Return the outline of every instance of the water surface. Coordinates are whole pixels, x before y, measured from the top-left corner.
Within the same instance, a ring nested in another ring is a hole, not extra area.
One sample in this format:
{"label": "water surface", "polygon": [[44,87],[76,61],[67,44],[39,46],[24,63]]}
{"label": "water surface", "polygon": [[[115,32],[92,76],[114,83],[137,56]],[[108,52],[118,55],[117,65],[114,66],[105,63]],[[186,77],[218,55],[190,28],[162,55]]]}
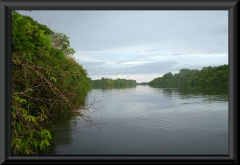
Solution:
{"label": "water surface", "polygon": [[[200,88],[191,89],[159,88],[153,88],[147,85],[139,85],[135,88],[117,89],[92,89],[88,94],[86,103],[90,104],[94,101],[101,101],[97,103],[91,108],[99,106],[104,108],[91,114],[97,126],[86,126],[85,122],[79,118],[79,120],[70,120],[68,123],[60,124],[53,126],[58,130],[54,132],[55,144],[47,152],[47,154],[60,155],[228,155],[228,96],[227,89],[221,88],[202,89]],[[59,139],[63,139],[60,143]],[[101,126],[101,129],[96,128]]]}

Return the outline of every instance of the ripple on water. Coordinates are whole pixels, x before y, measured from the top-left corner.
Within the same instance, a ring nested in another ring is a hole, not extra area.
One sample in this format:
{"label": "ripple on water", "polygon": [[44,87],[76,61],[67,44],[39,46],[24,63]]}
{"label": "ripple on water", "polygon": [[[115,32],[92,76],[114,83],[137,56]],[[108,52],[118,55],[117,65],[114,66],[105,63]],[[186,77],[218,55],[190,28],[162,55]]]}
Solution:
{"label": "ripple on water", "polygon": [[[88,128],[81,130],[79,137],[72,136],[73,140],[72,144],[68,146],[68,154],[74,154],[78,153],[85,154],[135,154],[137,153],[146,154],[217,154],[228,153],[228,138],[227,134],[228,128],[228,102],[224,100],[224,96],[217,97],[200,94],[187,94],[181,93],[176,89],[157,89],[146,86],[143,87],[139,86],[135,89],[127,90],[92,90],[89,96],[87,102],[92,103],[95,92],[96,100],[101,100],[100,105],[107,105],[101,111],[101,116],[99,112],[95,121],[96,123],[106,122],[100,131],[93,127]],[[66,146],[61,146],[60,148],[56,147],[59,153],[66,153]]]}

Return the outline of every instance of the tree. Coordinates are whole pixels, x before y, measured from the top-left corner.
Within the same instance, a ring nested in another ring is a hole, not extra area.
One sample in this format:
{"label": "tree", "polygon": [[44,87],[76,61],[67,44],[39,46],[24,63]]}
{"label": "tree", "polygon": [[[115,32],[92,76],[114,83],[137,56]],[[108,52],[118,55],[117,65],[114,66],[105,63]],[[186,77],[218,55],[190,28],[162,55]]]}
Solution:
{"label": "tree", "polygon": [[203,67],[201,70],[193,69],[192,70],[184,68],[185,69],[180,69],[180,72],[176,74],[172,75],[171,71],[167,73],[162,76],[163,77],[158,77],[149,82],[149,86],[150,85],[154,87],[163,87],[161,88],[170,87],[178,88],[189,87],[201,87],[205,86],[209,87],[223,85],[228,85],[228,65],[220,65],[222,66],[214,67],[210,67],[212,66],[207,67]]}
{"label": "tree", "polygon": [[[39,150],[43,150],[50,145],[51,136],[51,132],[46,129],[46,125],[50,123],[55,117],[66,117],[74,113],[77,109],[88,110],[85,104],[85,99],[88,89],[90,89],[89,79],[85,70],[70,56],[75,51],[70,46],[69,38],[63,34],[55,33],[45,26],[38,23],[29,17],[27,16],[23,16],[16,12],[12,12],[12,17],[12,124],[12,150],[13,154],[37,154]],[[88,122],[92,123],[91,119],[79,112],[78,115]],[[56,44],[52,42],[55,37]]]}
{"label": "tree", "polygon": [[115,80],[110,78],[103,78],[103,77],[100,79],[95,80],[91,80],[92,82],[92,87],[95,88],[111,88],[126,87],[135,87],[137,83],[136,84],[136,80],[131,80],[121,79],[119,78]]}

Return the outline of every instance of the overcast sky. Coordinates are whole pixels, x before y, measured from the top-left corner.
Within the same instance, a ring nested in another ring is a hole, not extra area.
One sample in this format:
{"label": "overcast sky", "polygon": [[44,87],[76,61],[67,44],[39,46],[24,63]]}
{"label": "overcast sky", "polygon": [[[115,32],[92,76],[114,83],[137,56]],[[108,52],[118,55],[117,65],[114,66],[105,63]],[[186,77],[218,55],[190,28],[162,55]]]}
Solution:
{"label": "overcast sky", "polygon": [[155,78],[163,75],[168,72],[178,73],[181,68],[196,69],[202,69],[202,67],[223,65],[228,63],[228,10],[218,11],[163,11],[104,11],[40,11],[32,10],[31,12],[27,11],[19,11],[19,13],[30,16],[35,20],[50,27],[53,31],[63,33],[69,37],[71,46],[76,52],[74,55],[75,59],[88,71],[88,75],[93,79],[98,79],[102,77],[115,79],[117,78],[134,79],[138,82],[148,82]]}

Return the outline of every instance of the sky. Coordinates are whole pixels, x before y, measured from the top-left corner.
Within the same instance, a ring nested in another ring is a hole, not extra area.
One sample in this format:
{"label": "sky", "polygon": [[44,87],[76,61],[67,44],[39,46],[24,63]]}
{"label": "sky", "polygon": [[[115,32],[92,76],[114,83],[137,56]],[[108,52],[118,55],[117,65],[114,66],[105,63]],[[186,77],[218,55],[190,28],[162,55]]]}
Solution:
{"label": "sky", "polygon": [[133,10],[135,11],[125,10],[118,11],[110,10],[84,10],[63,10],[61,11],[33,10],[31,11],[18,11],[20,14],[27,15],[42,24],[46,25],[55,32],[64,33],[69,37],[71,47],[77,52],[73,56],[77,62],[83,66],[87,71],[90,78],[94,80],[102,77],[115,79],[120,78],[133,79],[139,82],[148,82],[169,72],[178,73],[180,69],[186,68],[189,69],[201,69],[204,67],[228,64],[228,10],[214,10],[210,11],[204,10],[199,11],[183,10]]}

